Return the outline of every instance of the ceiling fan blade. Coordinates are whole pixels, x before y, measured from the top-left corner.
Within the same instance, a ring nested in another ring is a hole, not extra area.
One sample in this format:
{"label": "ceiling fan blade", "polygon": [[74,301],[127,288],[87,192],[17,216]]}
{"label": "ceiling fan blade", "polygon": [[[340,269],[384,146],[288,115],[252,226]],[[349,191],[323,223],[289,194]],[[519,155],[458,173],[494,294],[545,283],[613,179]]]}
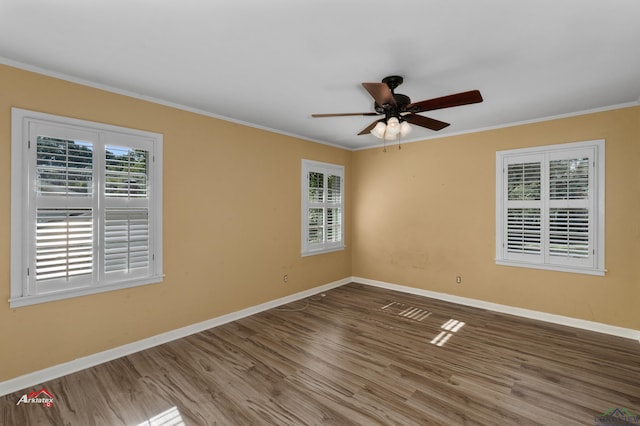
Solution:
{"label": "ceiling fan blade", "polygon": [[471,90],[473,91],[464,92],[414,103],[407,105],[406,110],[414,113],[452,107],[482,102],[483,98],[478,90]]}
{"label": "ceiling fan blade", "polygon": [[317,114],[312,114],[312,117],[318,118],[325,117],[329,117],[350,116],[374,116],[379,115],[378,113],[374,112],[362,112],[360,113],[339,113]]}
{"label": "ceiling fan blade", "polygon": [[382,121],[385,119],[381,119],[373,122],[359,133],[358,134],[358,135],[362,135],[369,134],[372,129],[377,125],[377,123]]}
{"label": "ceiling fan blade", "polygon": [[450,125],[450,123],[443,122],[435,119],[414,114],[403,115],[404,120],[412,124],[427,128],[436,131],[440,130]]}
{"label": "ceiling fan blade", "polygon": [[377,105],[382,106],[386,104],[396,107],[396,103],[392,92],[388,85],[384,83],[362,83],[363,86],[376,101]]}

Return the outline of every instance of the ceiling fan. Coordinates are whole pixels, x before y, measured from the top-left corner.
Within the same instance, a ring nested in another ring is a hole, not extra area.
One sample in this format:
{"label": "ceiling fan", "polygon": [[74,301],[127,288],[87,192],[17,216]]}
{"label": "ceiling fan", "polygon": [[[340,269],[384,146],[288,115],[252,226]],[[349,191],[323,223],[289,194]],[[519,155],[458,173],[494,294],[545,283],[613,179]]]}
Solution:
{"label": "ceiling fan", "polygon": [[394,139],[399,136],[404,136],[409,133],[410,129],[409,123],[436,131],[441,130],[451,124],[417,114],[422,112],[470,104],[482,102],[483,98],[478,90],[474,90],[431,99],[413,103],[408,96],[393,92],[404,81],[402,76],[388,76],[383,79],[381,83],[362,83],[363,86],[375,100],[374,105],[375,112],[347,113],[312,114],[313,117],[364,116],[373,116],[384,115],[384,118],[374,121],[357,135],[372,134],[377,137],[387,139]]}

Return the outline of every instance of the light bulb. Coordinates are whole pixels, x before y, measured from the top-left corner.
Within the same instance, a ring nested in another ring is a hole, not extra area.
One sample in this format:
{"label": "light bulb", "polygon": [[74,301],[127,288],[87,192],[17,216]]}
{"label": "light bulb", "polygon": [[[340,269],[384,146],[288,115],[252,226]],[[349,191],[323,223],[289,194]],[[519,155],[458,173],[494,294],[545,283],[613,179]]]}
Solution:
{"label": "light bulb", "polygon": [[370,133],[377,137],[378,138],[382,139],[384,136],[386,128],[387,127],[383,121],[379,121],[376,125],[371,131]]}
{"label": "light bulb", "polygon": [[404,121],[400,124],[400,133],[401,137],[403,137],[407,135],[411,132],[411,127],[408,122]]}
{"label": "light bulb", "polygon": [[386,134],[392,136],[393,136],[397,135],[400,131],[400,124],[398,118],[394,117],[392,117],[388,119],[387,124]]}

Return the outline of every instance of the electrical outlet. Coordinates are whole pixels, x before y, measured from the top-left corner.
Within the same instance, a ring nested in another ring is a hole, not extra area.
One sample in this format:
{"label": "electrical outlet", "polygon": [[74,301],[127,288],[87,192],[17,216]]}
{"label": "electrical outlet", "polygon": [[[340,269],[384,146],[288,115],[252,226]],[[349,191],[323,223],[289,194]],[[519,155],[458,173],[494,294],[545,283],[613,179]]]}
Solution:
{"label": "electrical outlet", "polygon": [[283,282],[286,283],[288,282],[288,275],[285,274],[283,277]]}
{"label": "electrical outlet", "polygon": [[455,280],[457,284],[461,284],[462,280],[462,277],[460,276],[456,276]]}

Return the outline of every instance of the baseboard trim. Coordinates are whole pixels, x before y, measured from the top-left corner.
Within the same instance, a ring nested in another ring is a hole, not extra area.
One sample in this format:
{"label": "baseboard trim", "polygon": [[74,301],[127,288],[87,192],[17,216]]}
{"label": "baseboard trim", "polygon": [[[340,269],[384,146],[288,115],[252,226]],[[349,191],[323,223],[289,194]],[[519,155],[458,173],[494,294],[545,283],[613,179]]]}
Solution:
{"label": "baseboard trim", "polygon": [[261,304],[167,332],[94,354],[23,375],[0,383],[0,396],[5,395],[38,385],[45,382],[128,355],[209,329],[289,303],[309,297],[314,295],[352,282],[352,276],[343,279]]}
{"label": "baseboard trim", "polygon": [[454,303],[522,317],[597,332],[640,341],[640,331],[606,324],[537,311],[468,298],[395,284],[359,277],[352,277],[353,281],[362,284],[423,296]]}

